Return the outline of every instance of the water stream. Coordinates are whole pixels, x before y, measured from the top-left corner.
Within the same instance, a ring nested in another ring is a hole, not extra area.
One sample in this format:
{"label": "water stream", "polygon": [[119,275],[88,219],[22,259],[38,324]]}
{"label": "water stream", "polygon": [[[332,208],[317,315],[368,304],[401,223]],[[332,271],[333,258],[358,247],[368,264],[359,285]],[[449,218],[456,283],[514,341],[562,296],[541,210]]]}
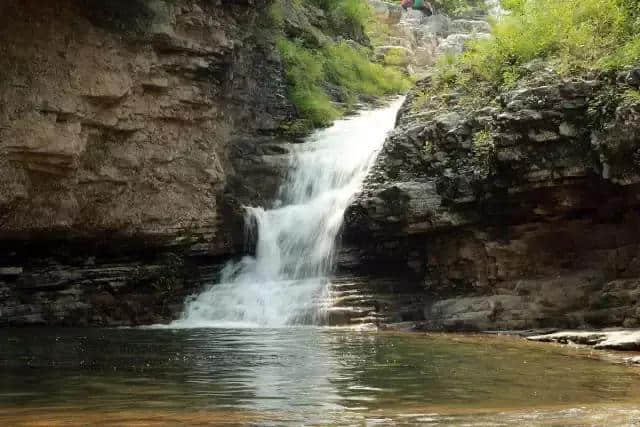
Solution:
{"label": "water stream", "polygon": [[393,128],[396,114],[402,102],[400,97],[386,107],[363,112],[353,117],[338,121],[331,127],[314,133],[306,143],[292,147],[288,177],[280,188],[278,201],[273,209],[258,207],[247,207],[246,224],[258,235],[255,256],[247,256],[239,262],[233,262],[224,267],[221,283],[214,285],[188,301],[180,319],[173,323],[171,327],[276,327],[295,324],[315,324],[321,312],[332,266],[336,237],[342,224],[344,212],[353,196],[357,192],[388,132]]}

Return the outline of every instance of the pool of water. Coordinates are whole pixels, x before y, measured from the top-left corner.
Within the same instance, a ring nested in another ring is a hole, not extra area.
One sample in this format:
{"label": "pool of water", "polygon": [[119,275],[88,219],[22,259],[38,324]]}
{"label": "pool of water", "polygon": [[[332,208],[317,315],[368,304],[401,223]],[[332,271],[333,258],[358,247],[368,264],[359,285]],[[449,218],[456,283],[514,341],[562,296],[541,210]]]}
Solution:
{"label": "pool of water", "polygon": [[237,424],[286,424],[439,423],[443,424],[530,421],[569,424],[571,419],[582,420],[606,416],[623,424],[640,418],[640,377],[635,369],[590,358],[587,350],[527,342],[512,338],[411,334],[312,328],[273,329],[3,329],[0,333],[0,424],[51,425],[57,423],[105,423],[174,424],[179,422]]}

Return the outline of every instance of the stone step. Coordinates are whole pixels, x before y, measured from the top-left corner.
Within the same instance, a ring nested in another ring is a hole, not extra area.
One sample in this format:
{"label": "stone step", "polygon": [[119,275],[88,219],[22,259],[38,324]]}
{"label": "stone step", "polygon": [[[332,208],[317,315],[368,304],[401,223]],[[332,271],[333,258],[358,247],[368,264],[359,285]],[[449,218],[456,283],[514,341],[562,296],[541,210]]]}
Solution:
{"label": "stone step", "polygon": [[368,285],[367,281],[351,276],[352,277],[338,278],[332,280],[328,287],[328,291],[319,297],[315,304],[321,308],[322,314],[321,322],[326,325],[333,326],[365,326],[370,325],[373,329],[378,324],[388,321],[388,317],[377,312],[382,307],[379,302],[379,296],[372,291]]}
{"label": "stone step", "polygon": [[356,307],[352,306],[332,306],[325,311],[330,312],[345,312],[359,314],[367,314],[375,311],[375,307],[360,306]]}
{"label": "stone step", "polygon": [[323,312],[323,323],[330,326],[339,326],[353,324],[352,319],[367,317],[372,310],[363,310],[352,307],[331,307]]}
{"label": "stone step", "polygon": [[375,324],[384,323],[384,322],[389,320],[388,317],[384,316],[377,316],[369,315],[367,316],[358,317],[354,318],[351,318],[350,321],[353,324],[367,324],[371,323]]}
{"label": "stone step", "polygon": [[329,285],[331,290],[338,289],[358,289],[362,285],[356,282],[344,282],[342,283],[338,282],[336,283],[332,283]]}
{"label": "stone step", "polygon": [[376,309],[373,306],[373,301],[369,299],[361,299],[363,300],[340,301],[333,300],[316,303],[316,306],[329,310],[336,308],[348,308],[353,310],[357,310],[361,311],[371,309]]}
{"label": "stone step", "polygon": [[330,296],[339,296],[351,294],[360,294],[360,290],[356,289],[347,289],[345,290],[331,290],[328,292]]}
{"label": "stone step", "polygon": [[349,295],[345,295],[334,297],[333,296],[333,300],[337,303],[348,301],[355,302],[353,301],[362,302],[366,302],[371,301],[373,297],[371,295],[351,294]]}

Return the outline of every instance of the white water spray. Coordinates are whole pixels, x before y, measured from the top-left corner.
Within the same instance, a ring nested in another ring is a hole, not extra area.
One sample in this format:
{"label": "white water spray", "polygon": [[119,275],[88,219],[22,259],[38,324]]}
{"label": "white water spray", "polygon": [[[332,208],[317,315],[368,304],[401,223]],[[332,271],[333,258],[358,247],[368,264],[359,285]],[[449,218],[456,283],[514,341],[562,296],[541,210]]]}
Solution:
{"label": "white water spray", "polygon": [[221,283],[212,286],[199,295],[188,301],[180,319],[172,323],[171,327],[275,327],[296,324],[314,323],[319,310],[317,302],[326,291],[332,266],[336,238],[343,221],[343,215],[353,196],[359,189],[389,130],[393,128],[396,113],[403,100],[399,98],[387,107],[363,112],[352,118],[338,121],[331,127],[317,132],[305,143],[292,148],[290,173],[280,189],[280,207],[268,210],[258,207],[247,208],[247,224],[253,224],[257,233],[256,257],[245,256],[240,262],[228,264],[223,270]]}

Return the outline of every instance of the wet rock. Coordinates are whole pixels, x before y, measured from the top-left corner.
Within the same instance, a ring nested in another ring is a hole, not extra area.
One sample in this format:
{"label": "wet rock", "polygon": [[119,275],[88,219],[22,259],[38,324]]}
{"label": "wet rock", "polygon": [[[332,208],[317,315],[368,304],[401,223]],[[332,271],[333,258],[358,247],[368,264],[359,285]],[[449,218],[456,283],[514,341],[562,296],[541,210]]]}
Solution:
{"label": "wet rock", "polygon": [[617,331],[565,331],[557,332],[552,334],[527,337],[529,340],[546,342],[571,343],[593,346],[598,349],[619,350],[623,351],[636,350],[640,350],[640,330],[619,330]]}
{"label": "wet rock", "polygon": [[627,84],[636,87],[640,87],[640,69],[634,69],[625,74],[624,82]]}
{"label": "wet rock", "polygon": [[561,136],[570,137],[576,137],[578,132],[577,131],[576,127],[574,125],[567,122],[562,122],[559,127],[559,133]]}
{"label": "wet rock", "polygon": [[21,267],[0,267],[0,276],[18,276],[23,273],[23,268]]}

